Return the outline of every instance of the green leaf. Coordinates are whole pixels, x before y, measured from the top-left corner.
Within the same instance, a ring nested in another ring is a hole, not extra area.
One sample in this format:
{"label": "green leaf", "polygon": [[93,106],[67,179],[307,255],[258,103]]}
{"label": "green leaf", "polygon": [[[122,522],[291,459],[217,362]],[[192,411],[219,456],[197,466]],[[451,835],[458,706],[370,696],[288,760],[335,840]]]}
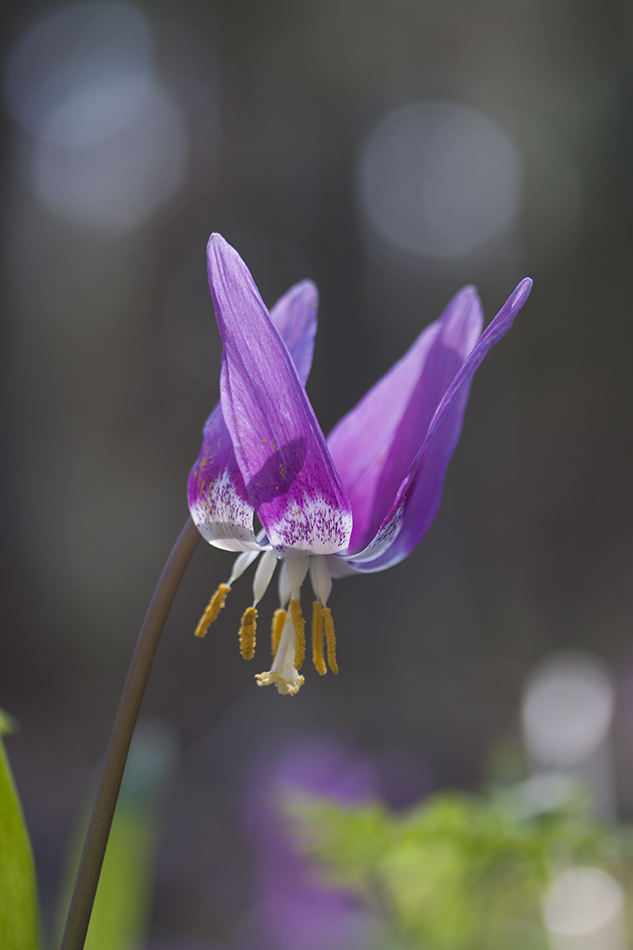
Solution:
{"label": "green leaf", "polygon": [[[2,739],[0,739],[0,947],[4,950],[36,950],[39,946],[39,923],[37,885],[31,847],[18,795]],[[0,709],[0,735],[16,731],[16,723],[7,713]]]}
{"label": "green leaf", "polygon": [[[154,856],[158,837],[160,804],[177,755],[177,741],[172,727],[167,723],[147,721],[138,726],[132,743],[102,870],[84,950],[136,950],[144,945],[150,914]],[[87,807],[71,845],[65,884],[58,914],[59,935],[62,933],[90,814]]]}

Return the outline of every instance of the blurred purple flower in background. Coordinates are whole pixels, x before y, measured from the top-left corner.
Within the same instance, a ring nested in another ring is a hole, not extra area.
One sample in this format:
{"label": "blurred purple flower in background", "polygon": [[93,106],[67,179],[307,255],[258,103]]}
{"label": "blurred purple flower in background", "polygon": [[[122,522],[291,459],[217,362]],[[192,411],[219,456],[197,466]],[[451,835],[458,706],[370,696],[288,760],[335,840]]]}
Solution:
{"label": "blurred purple flower in background", "polygon": [[262,950],[352,950],[370,945],[374,925],[371,919],[353,899],[340,891],[324,887],[306,858],[298,853],[288,822],[280,812],[283,796],[294,789],[328,797],[339,803],[357,804],[377,794],[378,788],[377,776],[370,763],[352,755],[339,743],[323,738],[303,739],[289,747],[271,761],[267,758],[248,778],[244,804],[245,825],[255,847],[255,899],[251,916],[246,926],[244,945]]}
{"label": "blurred purple flower in background", "polygon": [[[262,553],[255,577],[253,605],[244,612],[240,634],[243,656],[254,656],[256,606],[268,587],[278,559],[282,559],[279,607],[273,626],[273,669],[256,677],[260,686],[274,683],[280,693],[295,694],[305,680],[299,672],[305,655],[304,623],[299,605],[300,589],[309,569],[315,598],[312,628],[313,662],[320,675],[326,672],[324,640],[330,669],[336,673],[334,626],[327,603],[333,578],[359,572],[375,572],[394,565],[413,551],[430,527],[439,508],[446,469],[459,438],[473,375],[491,348],[508,331],[529,294],[532,281],[524,278],[482,335],[483,313],[475,288],[467,286],[454,297],[440,318],[422,332],[406,354],[337,425],[326,442],[304,388],[311,364],[316,320],[316,288],[309,281],[292,288],[269,313],[243,260],[219,234],[210,237],[207,252],[209,283],[224,348],[220,383],[221,399],[205,425],[201,453],[189,477],[188,496],[193,520],[207,541],[223,549],[241,551],[227,584],[219,586],[196,632],[200,637],[217,616],[233,581]],[[253,525],[254,514],[260,519],[263,531],[256,537]]]}
{"label": "blurred purple flower in background", "polygon": [[[284,797],[297,791],[327,797],[339,804],[356,805],[378,795],[380,786],[378,770],[371,760],[353,754],[340,742],[323,736],[301,737],[274,754],[265,754],[250,764],[244,777],[242,803],[242,824],[251,845],[253,866],[249,911],[240,931],[231,941],[230,946],[246,950],[363,950],[372,945],[376,924],[356,900],[343,892],[324,885],[310,860],[299,852],[290,822],[283,814]],[[168,945],[153,944],[146,950],[229,950],[224,944],[193,941]]]}

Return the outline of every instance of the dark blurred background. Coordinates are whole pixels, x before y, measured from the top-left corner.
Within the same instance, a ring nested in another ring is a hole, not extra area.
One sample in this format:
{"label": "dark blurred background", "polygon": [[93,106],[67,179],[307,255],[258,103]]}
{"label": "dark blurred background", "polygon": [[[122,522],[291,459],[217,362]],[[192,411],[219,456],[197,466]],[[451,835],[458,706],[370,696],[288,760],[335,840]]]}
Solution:
{"label": "dark blurred background", "polygon": [[249,860],[234,803],[254,758],[296,736],[322,731],[375,758],[387,787],[402,771],[412,776],[409,795],[448,785],[477,788],[494,745],[519,735],[521,690],[533,666],[560,648],[583,648],[605,661],[616,686],[614,754],[618,814],[633,815],[633,440],[631,257],[633,249],[633,7],[617,0],[190,0],[137,4],[95,0],[67,5],[12,1],[2,5],[3,120],[2,131],[2,598],[0,702],[22,725],[8,745],[34,843],[46,915],[51,913],[67,840],[105,747],[133,645],[155,582],[186,515],[185,486],[204,420],[217,399],[220,347],[206,282],[204,244],[218,230],[241,252],[269,306],[294,282],[310,276],[321,290],[320,324],[309,394],[326,433],[465,283],[476,283],[489,320],[523,275],[535,278],[533,294],[509,336],[493,351],[475,379],[461,443],[450,466],[441,513],[418,551],[388,573],[337,581],[331,602],[339,636],[339,677],[309,675],[298,698],[254,688],[253,674],[267,668],[265,617],[277,604],[271,591],[261,609],[263,642],[250,665],[240,659],[235,632],[251,593],[248,576],[236,585],[223,615],[203,643],[191,634],[212,591],[230,572],[231,556],[201,543],[176,601],[152,675],[143,714],[173,721],[180,735],[181,759],[168,802],[157,873],[154,937],[167,943],[182,934],[207,938],[229,934],[248,907]]}

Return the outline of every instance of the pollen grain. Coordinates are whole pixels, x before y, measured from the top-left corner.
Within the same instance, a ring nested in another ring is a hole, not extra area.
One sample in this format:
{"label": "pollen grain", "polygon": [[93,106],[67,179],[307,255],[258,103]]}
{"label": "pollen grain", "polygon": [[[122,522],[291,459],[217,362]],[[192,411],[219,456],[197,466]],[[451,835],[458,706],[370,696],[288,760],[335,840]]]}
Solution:
{"label": "pollen grain", "polygon": [[253,658],[255,652],[257,611],[254,607],[250,607],[245,610],[242,619],[239,634],[241,654],[243,658],[249,660]]}
{"label": "pollen grain", "polygon": [[287,618],[287,611],[283,609],[277,609],[274,614],[273,617],[271,633],[271,651],[273,659],[276,655],[284,626]]}
{"label": "pollen grain", "polygon": [[203,638],[212,622],[216,619],[220,611],[225,605],[226,598],[231,589],[229,585],[221,583],[213,595],[198,624],[194,634],[198,638]]}
{"label": "pollen grain", "polygon": [[326,675],[327,669],[324,654],[324,637],[323,608],[320,600],[315,600],[313,604],[312,627],[312,645],[313,663],[317,671],[321,675]]}
{"label": "pollen grain", "polygon": [[290,601],[290,611],[295,633],[295,650],[294,665],[296,670],[300,670],[305,658],[305,621],[302,615],[299,599],[294,599]]}
{"label": "pollen grain", "polygon": [[339,670],[336,658],[336,643],[334,625],[330,607],[322,610],[325,629],[325,634],[327,646],[327,659],[330,670],[335,674],[338,674]]}

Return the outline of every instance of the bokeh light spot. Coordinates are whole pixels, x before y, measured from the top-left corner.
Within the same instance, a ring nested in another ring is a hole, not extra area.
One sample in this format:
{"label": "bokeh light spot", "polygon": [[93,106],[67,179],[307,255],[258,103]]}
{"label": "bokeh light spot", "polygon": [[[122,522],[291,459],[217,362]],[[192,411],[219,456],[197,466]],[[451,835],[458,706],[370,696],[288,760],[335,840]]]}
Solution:
{"label": "bokeh light spot", "polygon": [[5,97],[15,120],[34,137],[24,151],[23,171],[40,201],[50,210],[74,224],[98,231],[122,233],[139,225],[174,197],[184,182],[187,169],[188,145],[185,121],[179,104],[153,76],[150,32],[137,9],[122,3],[84,2],[65,7],[39,21],[16,45],[5,74]]}
{"label": "bokeh light spot", "polygon": [[183,123],[179,112],[171,97],[159,86],[153,82],[142,112],[116,134],[94,144],[74,148],[43,140],[36,145],[30,170],[33,184],[40,200],[52,210],[76,223],[100,230],[121,232],[136,226],[168,201],[178,190],[184,177],[186,160],[186,142]]}
{"label": "bokeh light spot", "polygon": [[422,102],[397,109],[386,116],[371,132],[361,152],[358,174],[358,192],[362,209],[371,226],[387,241],[409,252],[441,258],[453,258],[466,255],[510,226],[519,211],[523,186],[523,163],[519,152],[512,139],[494,120],[477,110],[452,102]]}
{"label": "bokeh light spot", "polygon": [[585,948],[595,950],[624,950],[625,942],[621,917],[624,900],[624,894],[618,882],[602,871],[589,867],[568,868],[558,875],[542,903],[543,918],[550,935],[552,947],[556,950],[564,948],[568,950]]}
{"label": "bokeh light spot", "polygon": [[60,105],[91,84],[131,76],[146,76],[151,68],[151,38],[147,25],[137,9],[122,2],[101,2],[97,0],[65,6],[39,20],[19,39],[8,61],[4,78],[4,93],[8,108],[14,119],[27,131],[40,136],[42,126]]}
{"label": "bokeh light spot", "polygon": [[591,756],[607,738],[613,713],[614,695],[610,678],[598,660],[579,651],[570,651],[553,656],[536,672],[528,683],[523,702],[523,722],[527,748],[533,757],[545,766],[565,769],[577,766]]}

